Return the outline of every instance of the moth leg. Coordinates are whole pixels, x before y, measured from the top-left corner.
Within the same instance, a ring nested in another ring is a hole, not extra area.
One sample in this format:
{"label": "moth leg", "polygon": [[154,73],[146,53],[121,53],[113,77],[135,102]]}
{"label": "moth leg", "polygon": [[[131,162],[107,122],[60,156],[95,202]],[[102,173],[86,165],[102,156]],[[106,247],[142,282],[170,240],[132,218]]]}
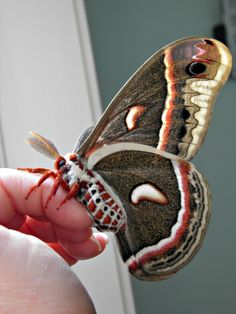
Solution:
{"label": "moth leg", "polygon": [[70,189],[67,184],[63,179],[61,175],[60,170],[54,171],[44,168],[16,168],[19,170],[26,171],[32,173],[34,173],[43,174],[38,183],[32,186],[25,197],[26,201],[34,190],[42,185],[44,181],[48,179],[49,177],[53,177],[55,180],[52,187],[51,191],[47,199],[45,206],[46,209],[48,205],[48,204],[52,198],[56,193],[59,187],[61,186],[67,191],[69,191],[67,195],[59,205],[57,208],[58,209],[69,200],[76,196],[80,188],[79,184],[78,183],[74,183]]}
{"label": "moth leg", "polygon": [[[34,190],[42,185],[44,181],[50,177],[51,175],[54,179],[55,178],[59,175],[53,171],[52,171],[48,169],[44,169],[48,171],[41,172],[33,171],[29,171],[32,173],[41,173],[43,174],[41,178],[40,179],[37,184],[33,185],[28,192],[25,198],[27,200],[31,194]],[[36,168],[32,170],[42,169],[44,168]]]}
{"label": "moth leg", "polygon": [[57,208],[58,209],[64,204],[71,199],[75,197],[78,192],[79,192],[80,186],[78,183],[74,183],[71,187],[68,194],[67,195],[59,205]]}
{"label": "moth leg", "polygon": [[[52,187],[50,195],[49,195],[46,203],[45,208],[47,208],[49,202],[56,193],[59,187],[61,186],[66,190],[68,191],[69,189],[68,185],[66,183],[63,179],[60,173],[55,173],[56,177],[56,178]],[[61,205],[60,203],[59,208]]]}
{"label": "moth leg", "polygon": [[30,173],[34,173],[43,174],[51,170],[47,169],[48,168],[17,168],[17,170],[25,171]]}

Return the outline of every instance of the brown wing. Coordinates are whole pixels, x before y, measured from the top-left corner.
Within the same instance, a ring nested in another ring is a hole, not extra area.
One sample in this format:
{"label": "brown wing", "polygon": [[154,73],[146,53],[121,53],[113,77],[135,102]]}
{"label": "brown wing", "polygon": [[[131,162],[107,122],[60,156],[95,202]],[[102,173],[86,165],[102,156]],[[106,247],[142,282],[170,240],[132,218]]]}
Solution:
{"label": "brown wing", "polygon": [[97,150],[88,160],[88,166],[109,191],[118,204],[125,210],[127,220],[125,229],[119,230],[116,236],[123,260],[127,263],[131,272],[140,279],[149,280],[164,279],[179,270],[191,260],[201,245],[206,231],[210,215],[210,203],[208,187],[201,174],[195,169],[193,165],[172,155],[161,152],[147,146],[128,143],[118,143],[120,144],[109,145]]}
{"label": "brown wing", "polygon": [[105,144],[113,142],[130,142],[143,144],[158,148],[176,155],[188,160],[194,156],[200,147],[207,131],[212,112],[212,107],[217,94],[228,78],[231,68],[231,56],[228,50],[223,44],[215,39],[197,38],[186,38],[175,42],[165,47],[152,56],[130,79],[112,101],[97,125],[80,148],[76,151],[82,157],[87,157],[95,150]]}

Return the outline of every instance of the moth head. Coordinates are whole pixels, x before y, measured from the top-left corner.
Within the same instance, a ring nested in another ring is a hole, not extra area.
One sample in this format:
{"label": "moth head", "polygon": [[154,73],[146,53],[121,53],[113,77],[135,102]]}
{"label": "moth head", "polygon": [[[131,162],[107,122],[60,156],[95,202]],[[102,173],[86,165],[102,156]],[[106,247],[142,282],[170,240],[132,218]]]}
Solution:
{"label": "moth head", "polygon": [[66,165],[66,159],[64,157],[60,156],[56,158],[54,166],[56,170],[57,169],[58,170],[62,168]]}

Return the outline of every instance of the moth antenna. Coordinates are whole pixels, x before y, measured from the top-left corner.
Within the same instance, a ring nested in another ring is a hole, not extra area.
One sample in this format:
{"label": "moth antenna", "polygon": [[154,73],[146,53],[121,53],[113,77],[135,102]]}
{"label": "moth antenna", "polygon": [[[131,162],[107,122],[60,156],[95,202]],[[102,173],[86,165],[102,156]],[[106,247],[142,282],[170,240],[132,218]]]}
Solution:
{"label": "moth antenna", "polygon": [[55,159],[60,156],[60,155],[57,148],[56,147],[49,139],[47,139],[40,135],[32,131],[30,133],[31,136],[26,139],[25,142],[31,146],[32,148],[48,157],[52,159]]}

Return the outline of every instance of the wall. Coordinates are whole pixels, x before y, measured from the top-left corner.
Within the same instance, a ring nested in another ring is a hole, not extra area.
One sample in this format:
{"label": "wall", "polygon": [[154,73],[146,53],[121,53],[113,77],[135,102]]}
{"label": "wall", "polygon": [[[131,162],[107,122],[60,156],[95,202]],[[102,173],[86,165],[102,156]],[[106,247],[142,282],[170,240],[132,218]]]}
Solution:
{"label": "wall", "polygon": [[[184,269],[172,278],[162,282],[142,282],[133,278],[132,282],[138,314],[168,313],[215,314],[228,314],[236,312],[235,295],[236,276],[235,265],[236,254],[235,247],[235,224],[236,212],[234,196],[236,167],[235,162],[236,153],[235,142],[235,118],[236,114],[235,95],[236,81],[230,81],[225,87],[217,100],[212,123],[205,143],[194,162],[208,179],[212,193],[213,211],[210,226],[203,247],[193,261]],[[180,1],[160,0],[139,1],[141,0],[99,1],[87,0],[86,5],[102,99],[105,108],[111,99],[134,71],[153,53],[164,45],[176,39],[186,36],[212,36],[212,27],[220,21],[220,8],[219,1],[209,0],[184,0]]]}
{"label": "wall", "polygon": [[[21,0],[0,0],[0,101],[1,125],[3,134],[6,162],[9,167],[42,167],[53,168],[53,162],[34,151],[24,143],[24,138],[28,136],[29,130],[33,130],[51,139],[57,146],[61,154],[72,151],[77,138],[83,131],[94,123],[101,111],[99,97],[88,34],[84,10],[83,1],[63,0]],[[134,313],[132,302],[126,303],[126,295],[131,295],[129,289],[129,278],[119,265],[116,252],[111,241],[104,253],[93,259],[78,262],[73,269],[80,278],[88,291],[96,307],[98,314],[111,314],[110,307],[106,299],[112,300],[114,307],[113,314],[125,314],[125,312]],[[3,158],[0,146],[0,163],[2,166]]]}

